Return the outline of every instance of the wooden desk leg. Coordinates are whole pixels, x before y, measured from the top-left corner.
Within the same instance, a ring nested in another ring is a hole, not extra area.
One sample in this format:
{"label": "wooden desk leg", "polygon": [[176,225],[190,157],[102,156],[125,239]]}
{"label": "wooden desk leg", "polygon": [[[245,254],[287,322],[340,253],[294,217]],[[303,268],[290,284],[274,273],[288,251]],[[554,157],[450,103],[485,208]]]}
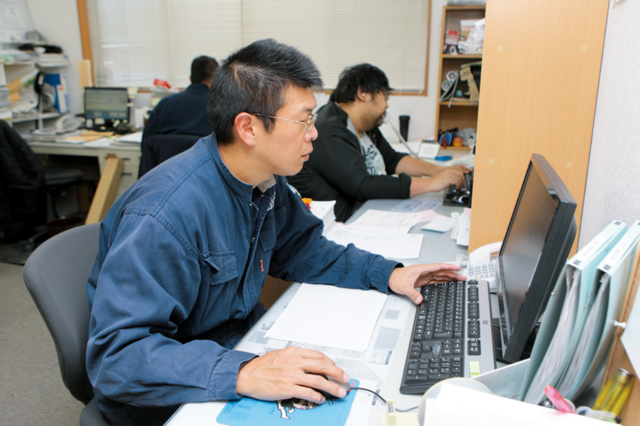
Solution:
{"label": "wooden desk leg", "polygon": [[85,223],[89,224],[102,221],[115,200],[116,193],[124,166],[124,159],[118,158],[115,154],[109,153],[107,157],[106,165],[102,173],[92,202]]}

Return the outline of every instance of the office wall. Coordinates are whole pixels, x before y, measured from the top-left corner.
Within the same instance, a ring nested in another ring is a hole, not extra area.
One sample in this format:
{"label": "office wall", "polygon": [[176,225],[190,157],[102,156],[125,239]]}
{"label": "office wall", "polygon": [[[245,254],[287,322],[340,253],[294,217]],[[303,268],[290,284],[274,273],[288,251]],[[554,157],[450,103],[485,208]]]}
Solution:
{"label": "office wall", "polygon": [[[61,45],[67,53],[72,64],[65,72],[70,87],[69,91],[71,111],[75,113],[79,111],[82,104],[81,91],[79,86],[76,62],[82,59],[82,50],[78,20],[77,5],[77,0],[26,0],[29,7],[35,28],[48,38],[50,42]],[[431,138],[435,131],[436,102],[439,95],[438,68],[439,53],[441,37],[442,7],[446,4],[446,0],[432,0],[432,9],[430,35],[428,96],[392,96],[389,101],[389,112],[398,127],[397,120],[398,115],[410,115],[409,139]],[[392,142],[398,139],[388,125],[383,125],[382,131]]]}
{"label": "office wall", "polygon": [[30,11],[34,27],[47,39],[49,43],[61,46],[67,55],[71,63],[69,66],[60,69],[67,79],[70,111],[75,114],[81,110],[82,102],[82,92],[79,85],[77,62],[82,59],[82,50],[78,20],[77,0],[25,0]]}
{"label": "office wall", "polygon": [[579,240],[579,247],[583,247],[601,230],[614,219],[621,220],[629,224],[640,218],[640,87],[638,83],[640,77],[640,40],[636,25],[640,20],[640,2],[625,0],[615,5],[611,4],[609,10],[594,124],[583,211],[582,228]]}

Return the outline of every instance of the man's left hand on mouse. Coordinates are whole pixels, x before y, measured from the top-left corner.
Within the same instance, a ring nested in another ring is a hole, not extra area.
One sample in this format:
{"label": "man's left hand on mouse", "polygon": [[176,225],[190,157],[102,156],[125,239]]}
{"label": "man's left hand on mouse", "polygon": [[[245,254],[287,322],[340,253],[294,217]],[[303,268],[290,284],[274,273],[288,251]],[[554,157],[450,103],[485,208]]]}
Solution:
{"label": "man's left hand on mouse", "polygon": [[435,282],[460,281],[466,280],[466,277],[455,272],[461,269],[460,266],[443,263],[435,264],[421,264],[397,268],[393,270],[389,280],[389,289],[396,293],[408,296],[414,303],[418,304],[422,302],[423,297],[416,288]]}

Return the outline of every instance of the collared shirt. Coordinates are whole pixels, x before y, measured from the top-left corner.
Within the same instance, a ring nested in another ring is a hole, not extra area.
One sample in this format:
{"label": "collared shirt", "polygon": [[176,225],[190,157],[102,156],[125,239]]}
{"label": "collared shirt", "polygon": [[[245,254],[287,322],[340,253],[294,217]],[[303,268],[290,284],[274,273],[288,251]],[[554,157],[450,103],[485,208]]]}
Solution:
{"label": "collared shirt", "polygon": [[398,263],[356,249],[352,244],[345,248],[321,237],[322,224],[287,187],[285,178],[276,175],[256,188],[235,178],[220,158],[215,135],[202,139],[191,149],[163,163],[146,174],[117,201],[102,222],[98,256],[88,282],[88,299],[91,316],[87,354],[87,369],[101,409],[112,419],[131,419],[149,407],[176,406],[183,403],[237,398],[236,383],[239,367],[256,355],[231,349],[259,318],[264,311],[258,299],[267,274],[287,280],[332,284],[347,287],[388,291],[388,278]]}

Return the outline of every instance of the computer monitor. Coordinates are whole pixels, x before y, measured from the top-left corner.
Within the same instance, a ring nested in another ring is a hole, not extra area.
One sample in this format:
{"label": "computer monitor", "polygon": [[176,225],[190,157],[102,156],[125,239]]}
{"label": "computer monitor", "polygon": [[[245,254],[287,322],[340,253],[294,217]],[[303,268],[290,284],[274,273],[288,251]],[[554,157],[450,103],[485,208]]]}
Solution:
{"label": "computer monitor", "polygon": [[502,361],[513,362],[520,360],[528,339],[545,308],[550,294],[567,259],[576,234],[576,226],[574,218],[576,202],[560,178],[545,158],[538,154],[533,154],[530,161],[498,258],[499,283],[498,292],[501,321]]}
{"label": "computer monitor", "polygon": [[85,90],[85,118],[94,120],[99,119],[105,119],[105,127],[112,127],[115,120],[128,120],[128,93],[127,88],[101,87],[87,87]]}

